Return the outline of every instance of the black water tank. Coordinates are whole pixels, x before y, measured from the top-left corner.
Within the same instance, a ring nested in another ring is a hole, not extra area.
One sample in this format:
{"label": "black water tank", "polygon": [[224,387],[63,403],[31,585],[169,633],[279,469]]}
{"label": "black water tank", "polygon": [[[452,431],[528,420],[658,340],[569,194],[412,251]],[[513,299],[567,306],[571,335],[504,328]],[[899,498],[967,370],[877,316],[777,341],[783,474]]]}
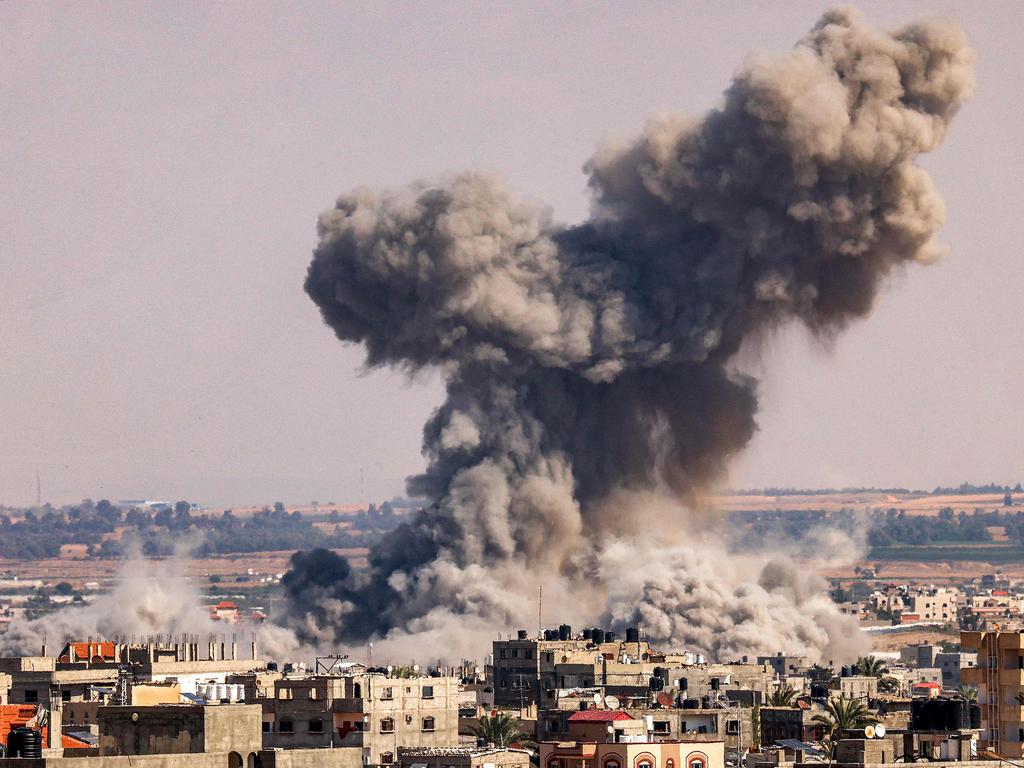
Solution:
{"label": "black water tank", "polygon": [[970,729],[981,729],[981,716],[980,707],[977,702],[969,702],[969,715]]}
{"label": "black water tank", "polygon": [[630,643],[634,643],[639,642],[639,632],[637,627],[628,627],[626,630],[626,642]]}
{"label": "black water tank", "polygon": [[528,638],[528,634],[527,630],[523,629],[519,629],[517,633],[517,638],[520,640],[525,640]]}
{"label": "black water tank", "polygon": [[664,681],[662,677],[656,676],[651,676],[649,684],[650,690],[655,691],[659,691],[663,690],[664,686]]}
{"label": "black water tank", "polygon": [[841,667],[841,677],[846,678],[851,676],[852,672],[850,667],[845,665]]}
{"label": "black water tank", "polygon": [[699,699],[695,698],[686,698],[682,700],[682,708],[687,709],[696,709],[700,708],[700,703]]}
{"label": "black water tank", "polygon": [[592,629],[592,637],[594,642],[599,643],[603,641],[604,634],[602,628],[596,627]]}
{"label": "black water tank", "polygon": [[571,626],[566,624],[559,625],[558,634],[558,639],[562,641],[570,640],[572,636]]}
{"label": "black water tank", "polygon": [[558,630],[545,629],[544,632],[544,640],[549,641],[557,640],[559,635]]}
{"label": "black water tank", "polygon": [[277,662],[273,661],[269,661],[266,666],[267,670],[274,672],[278,671],[278,666]]}
{"label": "black water tank", "polygon": [[829,695],[829,689],[828,685],[821,683],[812,683],[810,687],[810,694],[812,698],[827,698]]}
{"label": "black water tank", "polygon": [[614,642],[616,638],[616,633],[609,631],[604,633],[604,643],[610,643]]}
{"label": "black water tank", "polygon": [[42,757],[42,732],[25,727],[11,729],[8,738],[8,756],[13,757],[38,759]]}
{"label": "black water tank", "polygon": [[584,640],[589,641],[593,639],[592,628],[585,628],[582,632],[582,636]]}
{"label": "black water tank", "polygon": [[679,678],[678,683],[678,687],[680,691],[687,691],[688,687],[688,679],[684,677],[685,678]]}
{"label": "black water tank", "polygon": [[713,677],[710,681],[711,689],[717,691],[720,687],[720,681],[718,677]]}

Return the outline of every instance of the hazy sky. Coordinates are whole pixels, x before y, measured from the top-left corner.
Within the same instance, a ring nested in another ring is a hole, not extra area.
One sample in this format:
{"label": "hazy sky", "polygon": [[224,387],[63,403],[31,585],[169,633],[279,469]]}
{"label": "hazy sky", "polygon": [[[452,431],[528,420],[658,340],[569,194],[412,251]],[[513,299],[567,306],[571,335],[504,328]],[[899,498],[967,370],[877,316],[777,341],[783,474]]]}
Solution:
{"label": "hazy sky", "polygon": [[[342,192],[358,185],[394,185],[469,167],[497,168],[521,191],[549,202],[561,221],[579,220],[588,206],[581,166],[601,138],[633,133],[656,111],[698,112],[713,105],[746,54],[790,48],[828,6],[820,3],[214,3],[52,3],[7,0],[0,13],[0,503],[32,503],[38,469],[46,501],[109,497],[187,498],[210,504],[359,500],[401,492],[401,477],[420,468],[420,426],[442,395],[437,377],[411,383],[395,372],[361,372],[361,350],[337,343],[301,289],[319,214]],[[946,3],[861,3],[871,20],[894,26],[925,13],[959,17],[978,51],[978,91],[939,150],[924,160],[947,202],[947,258],[937,266],[915,269],[891,283],[874,315],[824,351],[795,329],[770,341],[755,367],[763,375],[761,431],[733,471],[733,485],[929,485],[1024,478],[1024,256],[1018,243],[1024,219],[1024,2]]]}

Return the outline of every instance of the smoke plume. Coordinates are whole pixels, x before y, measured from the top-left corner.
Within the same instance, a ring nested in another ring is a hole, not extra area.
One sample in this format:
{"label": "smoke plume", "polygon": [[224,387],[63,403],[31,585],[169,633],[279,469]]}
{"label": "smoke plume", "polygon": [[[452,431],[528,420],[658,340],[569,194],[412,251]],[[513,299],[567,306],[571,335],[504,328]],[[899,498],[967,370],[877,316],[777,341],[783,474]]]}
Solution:
{"label": "smoke plume", "polygon": [[319,219],[319,239],[305,287],[340,340],[364,344],[367,365],[442,371],[448,396],[423,429],[427,472],[409,480],[409,491],[433,504],[373,549],[366,573],[320,556],[296,558],[289,576],[293,619],[305,640],[354,643],[370,638],[403,638],[449,626],[509,626],[535,615],[535,587],[542,583],[571,617],[643,622],[651,637],[719,655],[785,649],[818,657],[841,650],[853,625],[832,608],[816,583],[782,562],[731,558],[694,508],[756,431],[757,382],[735,370],[737,350],[788,321],[798,320],[826,340],[869,312],[886,277],[909,263],[927,263],[939,256],[943,203],[915,158],[936,147],[973,86],[973,55],[960,28],[950,22],[915,23],[891,34],[872,28],[851,10],[829,11],[791,52],[749,60],[728,86],[721,105],[699,118],[665,114],[651,120],[635,141],[601,147],[586,165],[593,202],[589,219],[572,227],[556,223],[546,208],[516,195],[493,173],[469,172],[395,191],[360,189],[343,196]]}

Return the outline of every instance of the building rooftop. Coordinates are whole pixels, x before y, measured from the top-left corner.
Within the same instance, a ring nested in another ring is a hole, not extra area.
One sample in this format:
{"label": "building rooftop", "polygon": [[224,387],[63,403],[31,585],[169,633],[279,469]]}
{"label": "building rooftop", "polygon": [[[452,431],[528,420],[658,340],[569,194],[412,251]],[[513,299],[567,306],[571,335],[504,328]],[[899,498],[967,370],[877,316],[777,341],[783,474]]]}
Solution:
{"label": "building rooftop", "polygon": [[634,718],[624,711],[618,710],[604,710],[589,709],[577,711],[569,718],[569,722],[606,722],[626,720],[633,720]]}

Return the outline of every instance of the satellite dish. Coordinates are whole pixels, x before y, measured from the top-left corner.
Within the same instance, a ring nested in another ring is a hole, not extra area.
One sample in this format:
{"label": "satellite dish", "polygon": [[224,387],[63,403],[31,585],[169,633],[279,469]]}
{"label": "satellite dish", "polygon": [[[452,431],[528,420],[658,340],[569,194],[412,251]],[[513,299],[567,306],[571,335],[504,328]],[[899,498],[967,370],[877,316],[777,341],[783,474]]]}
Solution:
{"label": "satellite dish", "polygon": [[616,710],[620,707],[620,703],[617,697],[610,695],[605,697],[605,704],[608,709]]}
{"label": "satellite dish", "polygon": [[602,704],[603,698],[599,692],[594,692],[592,699],[594,704],[599,706]]}
{"label": "satellite dish", "polygon": [[877,738],[882,738],[885,736],[886,732],[885,726],[881,724],[877,724],[874,728],[875,736]]}
{"label": "satellite dish", "polygon": [[875,728],[873,725],[869,725],[864,728],[864,733],[866,738],[871,739],[875,738]]}

